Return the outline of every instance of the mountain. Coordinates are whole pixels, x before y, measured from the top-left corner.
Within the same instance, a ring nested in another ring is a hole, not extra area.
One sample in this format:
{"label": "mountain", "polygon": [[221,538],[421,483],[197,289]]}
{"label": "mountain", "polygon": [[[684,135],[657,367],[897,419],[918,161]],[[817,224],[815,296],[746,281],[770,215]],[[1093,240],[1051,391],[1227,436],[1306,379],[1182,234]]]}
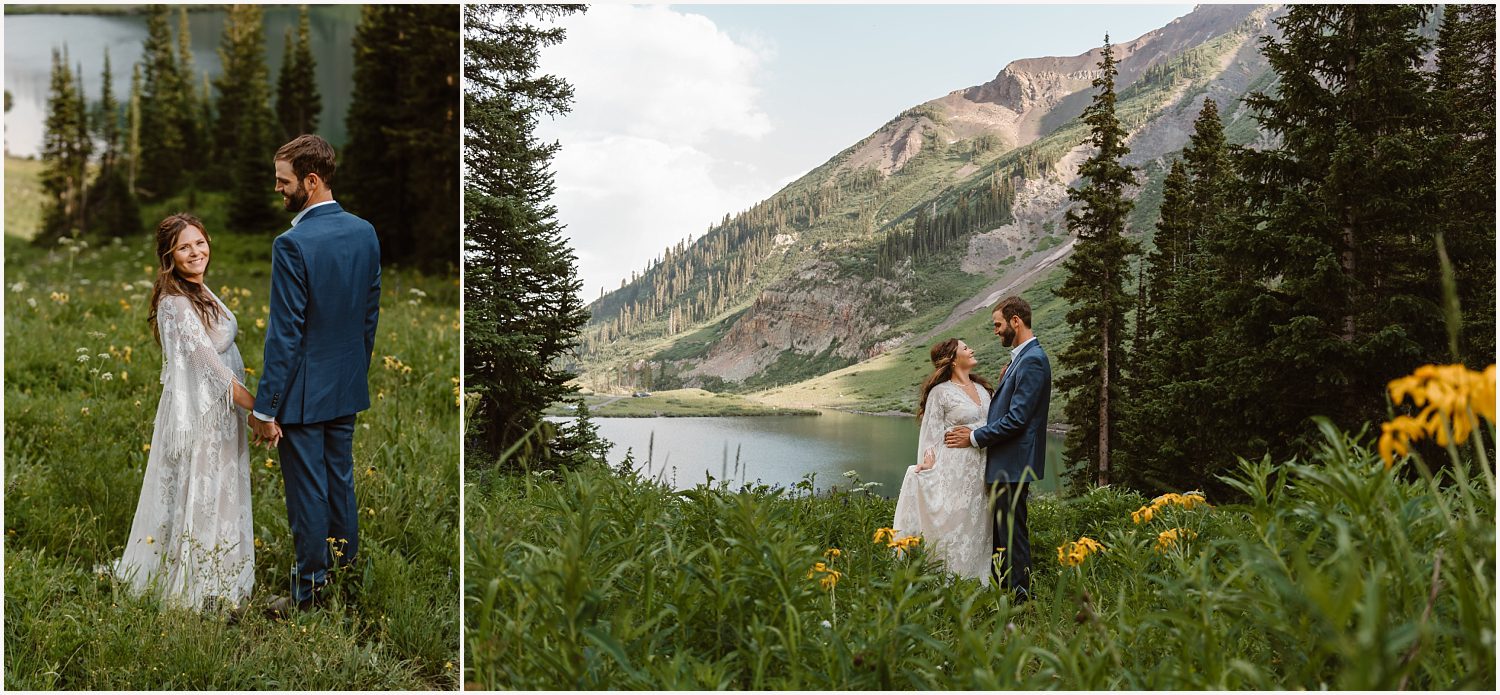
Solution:
{"label": "mountain", "polygon": [[[993,79],[914,106],[764,201],[712,225],[702,237],[675,245],[619,289],[593,302],[579,362],[580,384],[596,391],[698,387],[719,391],[756,392],[758,398],[780,402],[874,410],[913,410],[917,383],[928,370],[926,349],[941,336],[957,335],[977,349],[985,371],[1005,362],[997,340],[989,336],[987,308],[1005,294],[1021,293],[1033,303],[1035,328],[1045,345],[1065,342],[1064,307],[1052,297],[1058,264],[1072,248],[1063,219],[1087,132],[1077,118],[1090,101],[1101,48],[1080,55],[1019,60],[1006,65]],[[1231,141],[1252,145],[1262,136],[1238,99],[1271,83],[1272,74],[1257,48],[1281,10],[1275,5],[1202,5],[1158,30],[1113,45],[1119,64],[1117,112],[1131,134],[1129,164],[1141,167],[1137,206],[1128,232],[1150,241],[1165,171],[1186,142],[1204,98],[1217,101]]]}

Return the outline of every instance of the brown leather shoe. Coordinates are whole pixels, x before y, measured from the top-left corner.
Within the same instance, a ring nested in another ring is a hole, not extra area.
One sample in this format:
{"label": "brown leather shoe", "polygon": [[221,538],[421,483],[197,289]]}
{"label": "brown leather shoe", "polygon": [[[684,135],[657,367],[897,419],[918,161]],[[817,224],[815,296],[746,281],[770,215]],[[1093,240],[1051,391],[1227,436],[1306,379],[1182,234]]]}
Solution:
{"label": "brown leather shoe", "polygon": [[288,619],[296,612],[304,612],[311,611],[319,605],[319,596],[316,592],[313,597],[303,601],[296,601],[292,596],[278,596],[273,598],[268,605],[266,611],[267,616],[273,619]]}

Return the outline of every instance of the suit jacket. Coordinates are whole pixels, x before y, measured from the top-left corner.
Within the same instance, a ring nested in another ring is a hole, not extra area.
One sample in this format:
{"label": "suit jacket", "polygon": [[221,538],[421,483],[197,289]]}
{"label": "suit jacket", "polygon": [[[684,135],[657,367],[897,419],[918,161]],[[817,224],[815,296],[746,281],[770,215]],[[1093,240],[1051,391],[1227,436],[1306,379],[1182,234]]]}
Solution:
{"label": "suit jacket", "polygon": [[295,227],[277,237],[273,244],[269,315],[262,370],[254,410],[285,424],[306,424],[326,421],[363,411],[370,406],[367,377],[378,319],[381,275],[379,242],[371,224],[333,203],[310,209]]}
{"label": "suit jacket", "polygon": [[985,483],[1014,483],[1039,481],[1045,474],[1046,423],[1050,402],[1051,380],[1050,363],[1039,342],[1033,341],[1024,347],[1009,366],[991,401],[987,425],[972,432],[974,443],[986,449]]}

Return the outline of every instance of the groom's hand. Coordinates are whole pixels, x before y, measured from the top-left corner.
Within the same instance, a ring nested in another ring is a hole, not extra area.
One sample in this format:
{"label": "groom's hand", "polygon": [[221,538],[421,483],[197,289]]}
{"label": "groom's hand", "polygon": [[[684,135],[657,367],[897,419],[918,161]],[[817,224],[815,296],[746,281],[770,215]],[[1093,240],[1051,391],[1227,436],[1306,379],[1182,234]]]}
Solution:
{"label": "groom's hand", "polygon": [[971,447],[970,437],[971,429],[962,425],[949,430],[945,433],[944,442],[948,448],[967,448]]}
{"label": "groom's hand", "polygon": [[282,434],[278,424],[273,421],[263,421],[251,414],[247,419],[255,437],[255,443],[264,444],[269,448],[277,445]]}

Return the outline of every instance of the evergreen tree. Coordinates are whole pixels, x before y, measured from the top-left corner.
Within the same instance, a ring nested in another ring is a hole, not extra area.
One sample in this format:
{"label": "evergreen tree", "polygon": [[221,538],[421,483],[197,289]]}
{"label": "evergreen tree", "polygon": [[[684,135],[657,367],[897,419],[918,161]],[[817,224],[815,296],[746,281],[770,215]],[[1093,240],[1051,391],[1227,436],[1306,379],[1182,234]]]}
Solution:
{"label": "evergreen tree", "polygon": [[177,192],[183,183],[183,174],[187,156],[185,135],[182,130],[182,107],[184,100],[185,84],[178,67],[168,23],[168,11],[165,5],[149,5],[147,15],[147,35],[143,47],[143,71],[139,105],[140,154],[135,185],[150,199],[160,199]]}
{"label": "evergreen tree", "polygon": [[1459,349],[1459,359],[1477,369],[1494,362],[1496,349],[1495,226],[1495,180],[1485,173],[1495,171],[1496,131],[1495,5],[1449,4],[1444,6],[1443,20],[1437,38],[1437,65],[1434,94],[1442,115],[1437,121],[1441,132],[1435,150],[1439,159],[1439,229],[1455,267],[1462,321]]}
{"label": "evergreen tree", "polygon": [[283,138],[288,141],[302,134],[316,133],[321,101],[315,82],[315,63],[310,44],[310,22],[308,9],[305,5],[300,8],[297,36],[294,44],[291,29],[287,30],[284,40],[283,61],[277,84],[277,112]]}
{"label": "evergreen tree", "polygon": [[[1165,184],[1155,249],[1147,259],[1148,310],[1143,315],[1145,335],[1150,336],[1136,350],[1140,370],[1128,409],[1131,469],[1126,477],[1132,485],[1150,494],[1170,490],[1220,490],[1215,476],[1233,463],[1216,435],[1222,431],[1223,394],[1237,390],[1237,384],[1225,382],[1206,360],[1212,342],[1221,339],[1221,327],[1231,320],[1213,294],[1231,282],[1217,256],[1221,238],[1233,232],[1243,216],[1230,154],[1215,101],[1205,99],[1181,161],[1174,164]],[[1237,352],[1232,343],[1225,344],[1225,349]]]}
{"label": "evergreen tree", "polygon": [[179,127],[183,135],[185,157],[183,163],[186,171],[195,173],[204,170],[213,159],[209,146],[209,122],[201,119],[197,106],[206,95],[200,96],[194,86],[194,62],[191,49],[191,38],[188,11],[185,5],[179,6],[178,43],[177,65],[181,83],[180,110],[178,114]]}
{"label": "evergreen tree", "polygon": [[100,133],[105,148],[99,163],[99,169],[89,201],[91,212],[89,216],[90,231],[115,236],[124,236],[138,233],[141,228],[139,207],[129,187],[119,153],[120,139],[120,106],[114,95],[109,55],[107,47],[104,54],[100,109]]}
{"label": "evergreen tree", "polygon": [[89,187],[87,178],[89,161],[93,153],[93,141],[88,114],[88,105],[85,91],[82,65],[80,61],[76,67],[75,87],[73,94],[74,104],[73,109],[78,115],[76,129],[72,135],[76,156],[74,160],[76,169],[73,173],[78,186],[72,209],[77,217],[69,222],[72,228],[81,231],[88,230]]}
{"label": "evergreen tree", "polygon": [[112,85],[111,63],[107,45],[103,54],[103,68],[101,78],[100,116],[97,120],[98,132],[105,148],[101,158],[100,165],[105,168],[113,166],[118,158],[120,142],[120,105],[115,97]]}
{"label": "evergreen tree", "polygon": [[576,346],[577,334],[587,319],[580,299],[573,258],[549,200],[555,187],[548,166],[559,145],[539,142],[533,133],[539,118],[567,113],[573,89],[557,76],[536,74],[540,49],[563,41],[563,29],[536,27],[528,19],[547,20],[582,9],[576,6],[465,5],[465,167],[465,356],[467,389],[480,395],[471,462],[488,462],[528,436],[542,421],[543,408],[571,397],[570,374],[557,365]]}
{"label": "evergreen tree", "polygon": [[1101,486],[1110,483],[1110,458],[1114,445],[1122,392],[1120,381],[1127,313],[1134,299],[1125,288],[1130,256],[1138,252],[1138,244],[1124,237],[1125,220],[1134,203],[1125,197],[1125,187],[1135,183],[1132,169],[1121,162],[1130,149],[1125,144],[1126,132],[1115,114],[1117,65],[1107,35],[1098,74],[1092,84],[1098,91],[1081,118],[1091,128],[1088,142],[1096,150],[1078,169],[1084,185],[1069,191],[1070,199],[1082,205],[1067,211],[1068,229],[1079,237],[1071,256],[1064,263],[1067,274],[1056,295],[1072,305],[1065,319],[1074,328],[1074,340],[1058,355],[1063,374],[1057,385],[1069,396],[1065,415],[1071,426],[1066,445],[1069,458],[1085,462],[1079,482],[1094,481]]}
{"label": "evergreen tree", "polygon": [[83,177],[87,164],[87,155],[78,135],[87,128],[75,76],[67,64],[68,60],[65,47],[63,51],[53,50],[51,76],[41,155],[43,167],[41,182],[46,201],[44,209],[41,233],[34,237],[36,243],[48,244],[60,237],[82,230],[77,228],[83,194]]}
{"label": "evergreen tree", "polygon": [[352,102],[346,119],[349,140],[343,152],[338,189],[348,205],[371,223],[380,235],[383,258],[388,262],[443,267],[459,256],[459,151],[453,144],[459,140],[459,41],[460,13],[458,5],[364,5],[354,40],[355,68]]}
{"label": "evergreen tree", "polygon": [[132,195],[136,195],[136,183],[141,155],[140,131],[141,121],[141,96],[142,84],[140,64],[136,63],[132,68],[132,76],[129,100],[127,112],[126,155],[128,161],[126,175],[127,188]]}
{"label": "evergreen tree", "polygon": [[1324,415],[1348,430],[1385,415],[1384,385],[1420,363],[1439,360],[1446,354],[1439,303],[1437,257],[1432,235],[1435,172],[1429,170],[1432,113],[1426,77],[1420,72],[1428,42],[1418,33],[1427,10],[1413,5],[1295,5],[1278,21],[1280,35],[1263,38],[1263,52],[1278,78],[1275,94],[1255,93],[1246,98],[1261,125],[1279,144],[1266,150],[1244,150],[1241,159],[1252,217],[1223,253],[1229,267],[1254,290],[1231,305],[1232,332],[1243,344],[1220,346],[1215,357],[1253,412],[1225,412],[1225,430],[1239,434],[1240,443],[1228,450],[1252,458],[1268,450],[1278,459],[1288,455],[1312,416]]}
{"label": "evergreen tree", "polygon": [[274,153],[278,144],[274,142],[274,115],[271,110],[269,77],[264,55],[263,9],[256,5],[234,5],[229,8],[219,54],[223,71],[214,84],[219,93],[215,145],[219,161],[226,164],[231,195],[228,224],[230,228],[239,231],[265,231],[273,224],[275,211],[271,204],[271,175]]}

